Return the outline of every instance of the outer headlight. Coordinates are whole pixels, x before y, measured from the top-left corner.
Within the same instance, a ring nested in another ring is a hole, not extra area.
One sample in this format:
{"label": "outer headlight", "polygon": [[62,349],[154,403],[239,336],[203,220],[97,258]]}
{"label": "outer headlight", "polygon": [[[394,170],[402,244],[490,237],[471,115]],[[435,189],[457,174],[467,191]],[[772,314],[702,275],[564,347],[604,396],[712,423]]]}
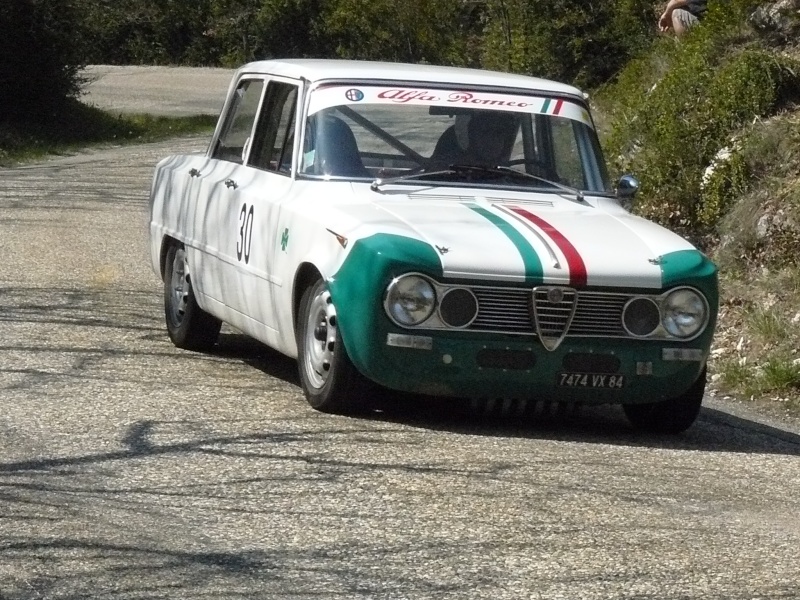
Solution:
{"label": "outer headlight", "polygon": [[662,303],[662,323],[665,329],[669,334],[682,339],[690,338],[696,335],[706,326],[708,318],[708,308],[704,297],[694,290],[689,288],[679,288],[670,293]]}
{"label": "outer headlight", "polygon": [[426,279],[418,275],[405,275],[393,280],[387,289],[384,306],[389,317],[397,324],[405,327],[418,325],[430,317],[436,307],[436,293],[431,283]]}

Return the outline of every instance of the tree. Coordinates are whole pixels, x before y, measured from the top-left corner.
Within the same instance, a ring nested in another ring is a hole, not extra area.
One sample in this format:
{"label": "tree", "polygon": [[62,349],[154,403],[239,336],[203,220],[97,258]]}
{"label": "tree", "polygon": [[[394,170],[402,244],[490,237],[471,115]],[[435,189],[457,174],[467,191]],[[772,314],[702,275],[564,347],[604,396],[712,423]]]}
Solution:
{"label": "tree", "polygon": [[610,80],[631,57],[651,43],[655,20],[654,5],[651,0],[622,0],[618,2],[586,2],[582,0],[486,0],[484,12],[485,26],[483,61],[486,67],[540,76],[573,83],[586,87],[592,87]]}
{"label": "tree", "polygon": [[185,0],[73,0],[79,3],[91,43],[87,48],[87,61],[100,64],[209,64],[217,61],[221,53],[216,49],[209,26],[213,9],[220,0],[194,0],[190,3]]}
{"label": "tree", "polygon": [[401,3],[390,0],[331,0],[321,16],[317,34],[328,42],[332,53],[343,58],[382,60],[401,62],[426,62],[434,64],[464,64],[469,62],[469,37],[467,33],[469,14],[466,3],[461,0],[405,0]]}
{"label": "tree", "polygon": [[0,121],[10,122],[41,119],[43,113],[49,113],[55,110],[69,98],[79,94],[81,81],[79,73],[83,65],[83,52],[80,22],[73,0],[6,0],[0,3]]}
{"label": "tree", "polygon": [[237,66],[245,62],[266,58],[320,56],[313,31],[323,0],[191,0],[77,0],[83,8],[93,39],[89,60],[98,63],[127,64],[176,64]]}

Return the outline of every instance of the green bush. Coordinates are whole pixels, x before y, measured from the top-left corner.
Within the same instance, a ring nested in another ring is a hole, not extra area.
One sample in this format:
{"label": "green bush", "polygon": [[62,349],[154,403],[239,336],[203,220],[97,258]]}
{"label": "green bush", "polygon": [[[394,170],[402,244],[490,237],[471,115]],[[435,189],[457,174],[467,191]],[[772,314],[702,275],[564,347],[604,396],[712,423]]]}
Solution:
{"label": "green bush", "polygon": [[15,0],[0,2],[0,122],[38,121],[50,114],[64,103],[66,99],[78,94],[80,87],[79,71],[82,66],[82,37],[76,12],[72,0]]}
{"label": "green bush", "polygon": [[701,184],[701,200],[697,215],[697,221],[706,229],[715,226],[719,220],[728,210],[732,201],[740,196],[746,190],[750,175],[749,167],[738,147],[733,150],[719,154],[705,170]]}
{"label": "green bush", "polygon": [[746,187],[751,171],[743,157],[740,136],[742,128],[757,118],[775,114],[789,99],[798,97],[798,65],[790,59],[766,51],[748,39],[743,25],[750,6],[747,2],[733,2],[724,8],[712,4],[706,19],[682,39],[664,38],[657,43],[648,54],[630,64],[615,83],[600,92],[599,104],[608,112],[610,126],[604,139],[617,172],[633,172],[641,179],[642,191],[638,205],[639,212],[695,238],[713,234],[718,220]]}

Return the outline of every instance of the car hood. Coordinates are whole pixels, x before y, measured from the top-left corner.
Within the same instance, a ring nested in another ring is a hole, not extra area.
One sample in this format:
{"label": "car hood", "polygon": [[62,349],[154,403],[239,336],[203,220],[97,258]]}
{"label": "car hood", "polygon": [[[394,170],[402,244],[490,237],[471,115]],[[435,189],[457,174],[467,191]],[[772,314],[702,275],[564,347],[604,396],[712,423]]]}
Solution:
{"label": "car hood", "polygon": [[359,238],[374,233],[387,233],[419,239],[436,249],[445,278],[511,281],[579,286],[603,286],[649,288],[663,288],[664,281],[661,263],[665,255],[695,248],[679,236],[651,222],[627,213],[609,198],[590,198],[584,202],[558,194],[503,194],[496,197],[462,195],[460,191],[450,193],[437,191],[433,194],[423,190],[412,193],[364,191],[366,203],[348,205],[351,209],[362,214],[352,216],[372,231],[360,231]]}

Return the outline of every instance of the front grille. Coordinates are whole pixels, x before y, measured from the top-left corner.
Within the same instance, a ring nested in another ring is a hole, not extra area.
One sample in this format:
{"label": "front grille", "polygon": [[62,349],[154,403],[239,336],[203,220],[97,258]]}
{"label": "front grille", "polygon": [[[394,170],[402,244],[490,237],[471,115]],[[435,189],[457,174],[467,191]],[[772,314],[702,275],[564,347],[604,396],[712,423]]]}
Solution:
{"label": "front grille", "polygon": [[531,291],[520,289],[486,288],[471,288],[478,299],[479,306],[477,317],[470,327],[471,330],[511,332],[520,333],[533,333],[531,306]]}
{"label": "front grille", "polygon": [[577,308],[568,335],[577,336],[597,336],[628,337],[622,325],[622,315],[625,304],[634,295],[620,294],[614,294],[595,292],[579,292]]}
{"label": "front grille", "polygon": [[[573,316],[577,292],[572,289],[550,288],[538,288],[533,291],[534,309],[534,315],[540,335],[544,337],[561,338],[567,330]],[[557,299],[548,298],[549,292],[556,290],[562,291]]]}
{"label": "front grille", "polygon": [[[568,318],[573,298],[567,294],[577,294],[577,305],[567,333],[567,337],[629,337],[622,327],[622,312],[626,303],[635,294],[610,293],[590,291],[574,291],[566,288],[562,306],[558,305],[550,307],[546,301],[538,305],[539,321],[543,334],[559,337]],[[479,305],[477,318],[467,329],[471,331],[493,332],[526,335],[536,335],[533,312],[533,289],[475,287],[471,288],[478,300]]]}

